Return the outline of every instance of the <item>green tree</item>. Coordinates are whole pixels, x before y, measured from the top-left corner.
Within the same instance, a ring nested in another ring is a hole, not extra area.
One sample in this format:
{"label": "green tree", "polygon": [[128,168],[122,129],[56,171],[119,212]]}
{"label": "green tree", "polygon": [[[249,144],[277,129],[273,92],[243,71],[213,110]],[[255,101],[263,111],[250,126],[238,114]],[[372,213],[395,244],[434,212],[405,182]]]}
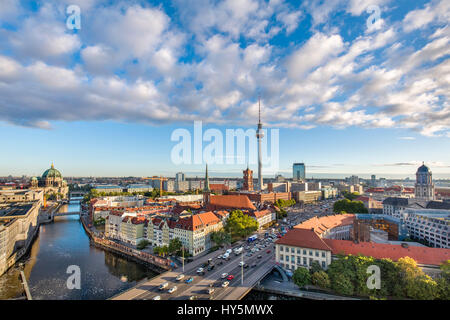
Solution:
{"label": "green tree", "polygon": [[169,241],[168,252],[171,253],[175,253],[181,250],[182,246],[182,243],[179,238],[175,238]]}
{"label": "green tree", "polygon": [[336,201],[333,206],[333,211],[336,213],[340,213],[344,212],[349,213],[368,213],[368,209],[364,207],[364,205],[362,201],[351,201],[347,199],[343,199],[343,200]]}
{"label": "green tree", "polygon": [[231,233],[232,237],[242,238],[247,236],[255,232],[258,228],[258,223],[256,220],[245,214],[240,210],[233,210],[230,215],[226,222],[225,229],[226,232]]}
{"label": "green tree", "polygon": [[327,289],[330,287],[330,281],[329,277],[327,273],[323,271],[317,271],[311,275],[311,283],[322,288]]}
{"label": "green tree", "polygon": [[350,193],[350,192],[345,191],[342,193],[344,197],[351,201],[352,201],[361,195],[357,192]]}
{"label": "green tree", "polygon": [[211,233],[211,240],[218,246],[223,246],[224,244],[231,243],[231,235],[223,230],[219,230]]}
{"label": "green tree", "polygon": [[137,248],[138,250],[142,250],[146,248],[149,244],[149,241],[148,241],[144,239],[145,240],[142,240],[138,243]]}
{"label": "green tree", "polygon": [[311,263],[310,269],[309,270],[311,275],[317,272],[323,271],[322,267],[321,267],[319,262],[315,260]]}
{"label": "green tree", "polygon": [[308,269],[303,267],[298,267],[294,272],[292,278],[293,282],[300,288],[301,288],[311,283],[311,276]]}

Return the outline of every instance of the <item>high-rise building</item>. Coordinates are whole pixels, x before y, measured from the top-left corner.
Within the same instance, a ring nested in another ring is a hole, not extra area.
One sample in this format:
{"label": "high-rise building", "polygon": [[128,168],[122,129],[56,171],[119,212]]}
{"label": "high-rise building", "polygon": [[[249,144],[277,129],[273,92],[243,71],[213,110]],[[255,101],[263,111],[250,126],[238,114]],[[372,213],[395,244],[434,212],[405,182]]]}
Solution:
{"label": "high-rise building", "polygon": [[181,172],[177,172],[179,173],[176,173],[176,175],[175,179],[177,182],[181,182],[185,181],[185,174]]}
{"label": "high-rise building", "polygon": [[243,186],[243,190],[252,191],[253,191],[253,171],[251,170],[247,167],[247,169],[243,171],[243,177],[244,181]]}
{"label": "high-rise building", "polygon": [[259,100],[259,119],[257,133],[256,131],[256,136],[258,140],[258,191],[262,192],[263,187],[262,168],[262,154],[261,147],[262,139],[264,136],[264,134],[262,130],[261,115],[260,98]]}
{"label": "high-rise building", "polygon": [[376,185],[376,175],[371,175],[371,186],[375,187]]}
{"label": "high-rise building", "polygon": [[434,185],[432,181],[432,173],[427,166],[423,165],[419,167],[416,173],[415,196],[418,200],[434,200],[434,193],[435,195]]}
{"label": "high-rise building", "polygon": [[304,181],[306,177],[305,168],[305,164],[303,163],[294,163],[293,166],[293,180],[300,180]]}

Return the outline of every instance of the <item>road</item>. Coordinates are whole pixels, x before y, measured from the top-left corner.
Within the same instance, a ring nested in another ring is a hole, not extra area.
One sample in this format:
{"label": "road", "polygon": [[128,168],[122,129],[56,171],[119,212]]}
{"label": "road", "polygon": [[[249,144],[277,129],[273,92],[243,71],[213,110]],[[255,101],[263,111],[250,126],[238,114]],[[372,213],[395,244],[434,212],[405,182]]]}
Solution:
{"label": "road", "polygon": [[[270,243],[267,247],[255,253],[250,257],[246,256],[253,246],[236,257],[235,253],[230,254],[230,261],[221,260],[216,257],[224,253],[225,249],[217,251],[186,265],[184,275],[186,276],[180,281],[176,281],[176,277],[182,272],[181,267],[176,270],[164,273],[157,277],[141,283],[134,288],[112,298],[114,300],[147,300],[152,299],[156,296],[160,296],[162,300],[174,299],[179,300],[185,300],[195,295],[197,299],[209,300],[211,298],[217,300],[222,300],[239,299],[244,295],[268,272],[273,269],[274,261],[274,244]],[[201,264],[207,261],[210,257],[214,257],[215,269],[208,271],[203,275],[198,275],[196,271]],[[222,284],[226,279],[221,278],[222,273],[227,273],[234,276],[227,288],[222,288]],[[238,265],[242,259],[250,266],[243,269],[244,273],[244,283],[242,286],[241,281],[242,268]],[[159,285],[167,281],[170,285],[162,291],[158,290]],[[214,293],[210,297],[207,291],[211,284],[214,289]],[[185,280],[192,276],[194,280],[192,283],[186,285]],[[168,293],[168,289],[177,286],[177,290],[172,294]],[[256,262],[256,267],[250,267]],[[270,249],[270,253],[266,252]],[[261,258],[257,258],[260,254]]]}

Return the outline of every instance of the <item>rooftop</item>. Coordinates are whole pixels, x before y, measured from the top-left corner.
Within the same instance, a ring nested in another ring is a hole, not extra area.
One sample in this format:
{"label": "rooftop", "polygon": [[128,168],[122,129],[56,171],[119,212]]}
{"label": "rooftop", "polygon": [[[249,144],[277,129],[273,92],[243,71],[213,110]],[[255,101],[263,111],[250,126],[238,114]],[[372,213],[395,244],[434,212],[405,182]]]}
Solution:
{"label": "rooftop", "polygon": [[415,260],[418,264],[431,265],[440,265],[441,263],[450,259],[450,249],[434,248],[413,246],[409,246],[405,248],[400,245],[365,242],[355,243],[352,241],[346,240],[324,239],[323,240],[331,249],[333,254],[337,254],[342,253],[348,255],[350,254],[355,255],[361,254],[362,255],[369,256],[380,259],[384,258],[388,258],[394,261],[407,256]]}
{"label": "rooftop", "polygon": [[309,248],[321,250],[331,251],[331,249],[313,230],[309,229],[294,228],[290,230],[281,238],[274,243],[280,245],[284,245],[295,246],[305,248]]}
{"label": "rooftop", "polygon": [[339,226],[353,224],[355,218],[355,214],[340,214],[338,215],[334,215],[319,217],[314,217],[298,225],[294,226],[294,229],[307,229],[309,230],[314,229],[315,232],[320,235],[329,229]]}
{"label": "rooftop", "polygon": [[0,204],[0,219],[3,218],[14,218],[26,215],[33,206],[35,202],[21,202],[19,203],[8,203]]}

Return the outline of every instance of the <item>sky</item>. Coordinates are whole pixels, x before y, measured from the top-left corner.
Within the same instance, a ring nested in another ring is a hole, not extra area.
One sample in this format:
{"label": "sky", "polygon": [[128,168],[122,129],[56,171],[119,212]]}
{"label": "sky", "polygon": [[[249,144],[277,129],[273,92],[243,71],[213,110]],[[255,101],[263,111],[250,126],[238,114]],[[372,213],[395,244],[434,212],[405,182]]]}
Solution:
{"label": "sky", "polygon": [[[423,160],[437,178],[450,178],[450,26],[450,2],[445,0],[357,0],[297,1],[275,0],[194,0],[148,1],[77,0],[41,1],[0,0],[0,135],[2,139],[0,175],[39,175],[53,163],[66,176],[132,176],[173,175],[180,170],[190,176],[203,176],[206,161],[213,176],[240,176],[247,166],[256,171],[256,148],[249,140],[243,155],[231,154],[225,152],[227,130],[248,130],[253,138],[258,120],[258,100],[268,149],[263,158],[265,176],[273,177],[276,173],[292,178],[292,162],[305,162],[308,177],[361,175],[359,176],[412,177]],[[193,128],[201,121],[203,141],[200,147]],[[202,156],[200,161],[194,161],[199,149]]]}

